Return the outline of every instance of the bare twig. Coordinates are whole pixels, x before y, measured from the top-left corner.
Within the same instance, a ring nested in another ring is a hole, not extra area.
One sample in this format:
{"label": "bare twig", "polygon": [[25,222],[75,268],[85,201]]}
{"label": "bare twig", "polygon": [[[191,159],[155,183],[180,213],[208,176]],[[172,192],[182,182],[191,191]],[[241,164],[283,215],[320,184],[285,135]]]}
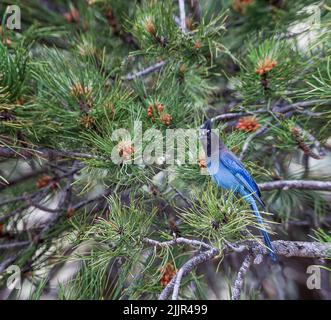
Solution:
{"label": "bare twig", "polygon": [[32,200],[30,200],[29,203],[31,206],[43,211],[53,213],[58,213],[60,210],[60,208],[54,208],[56,209],[49,208],[39,203],[36,203]]}
{"label": "bare twig", "polygon": [[122,77],[122,80],[125,80],[130,81],[150,74],[161,69],[165,64],[165,61],[160,61],[142,70],[132,73],[127,74],[126,76]]}
{"label": "bare twig", "polygon": [[185,33],[186,31],[186,21],[185,4],[185,0],[178,0],[179,5],[180,19],[180,24],[182,32]]}
{"label": "bare twig", "polygon": [[[329,243],[309,242],[276,240],[272,242],[276,254],[279,255],[289,257],[296,257],[319,258],[326,258],[330,257],[331,251],[331,244]],[[208,250],[218,250],[218,249],[202,241],[189,239],[181,237],[173,240],[161,242],[147,238],[143,238],[143,242],[148,245],[161,248],[165,248],[174,246],[182,244],[189,245],[199,248],[204,248]],[[233,243],[226,242],[227,246],[235,251],[240,252],[244,251],[246,249],[254,247],[254,251],[257,255],[259,252],[267,255],[269,251],[263,246],[258,244],[254,241],[246,241],[245,243],[241,242],[239,246],[237,244]]]}
{"label": "bare twig", "polygon": [[172,300],[176,300],[178,299],[179,291],[180,286],[183,275],[185,269],[182,266],[179,271],[177,273],[175,277],[175,281],[173,290],[172,299]]}
{"label": "bare twig", "polygon": [[0,267],[0,274],[4,272],[9,266],[15,262],[15,261],[19,256],[20,252],[17,252],[17,253],[10,256],[2,261],[1,260]]}
{"label": "bare twig", "polygon": [[21,182],[28,180],[37,176],[40,174],[47,172],[47,170],[49,170],[49,168],[47,168],[47,166],[40,168],[32,171],[26,174],[23,174],[19,176],[16,178],[12,179],[7,183],[0,181],[0,191],[10,186],[13,186]]}
{"label": "bare twig", "polygon": [[[204,248],[208,250],[200,253],[186,262],[180,269],[175,277],[169,282],[160,295],[159,300],[166,300],[173,291],[172,299],[177,299],[182,278],[188,274],[197,266],[202,263],[212,259],[221,252],[219,250],[206,243],[201,241],[188,239],[182,237],[173,240],[161,242],[144,237],[143,241],[146,245],[162,248],[166,248],[180,244],[191,245],[200,249]],[[311,242],[287,241],[278,240],[272,242],[275,252],[278,256],[293,257],[320,258],[324,259],[331,257],[331,244],[327,243]],[[251,241],[249,241],[244,244],[238,245],[226,242],[226,245],[235,252],[241,252],[247,249],[252,249],[256,258],[250,252],[245,259],[238,273],[237,278],[234,284],[233,289],[232,299],[239,299],[244,277],[252,263],[258,264],[262,262],[263,256],[268,254],[268,250],[263,246]]]}
{"label": "bare twig", "polygon": [[[272,242],[274,248],[277,255],[288,257],[294,257],[317,258],[331,258],[331,243],[308,242],[294,241],[288,241],[278,240]],[[263,248],[265,253],[267,253],[267,249]]]}
{"label": "bare twig", "polygon": [[296,129],[297,127],[307,138],[310,142],[314,145],[318,152],[318,155],[314,156],[315,155],[309,155],[312,156],[314,158],[320,159],[320,158],[325,156],[326,155],[326,151],[325,150],[321,145],[321,144],[315,136],[314,136],[309,132],[301,127],[302,126],[296,125]]}
{"label": "bare twig", "polygon": [[266,182],[258,184],[259,188],[264,191],[268,191],[276,189],[286,190],[291,189],[310,190],[331,191],[331,181],[324,181],[302,180],[279,180],[281,181],[276,181]]}
{"label": "bare twig", "polygon": [[189,206],[193,205],[192,204],[188,198],[179,190],[176,187],[172,186],[171,187],[182,200]]}
{"label": "bare twig", "polygon": [[221,114],[216,116],[211,119],[212,122],[221,121],[225,121],[234,119],[251,115],[255,114],[252,112],[238,112],[236,113],[229,113]]}
{"label": "bare twig", "polygon": [[183,244],[188,245],[194,246],[195,247],[209,249],[207,250],[215,249],[210,245],[202,241],[188,239],[186,238],[180,237],[175,239],[167,241],[162,242],[154,240],[148,238],[144,238],[144,243],[148,245],[156,247],[163,248],[179,245]]}
{"label": "bare twig", "polygon": [[4,249],[6,250],[19,247],[23,247],[29,245],[30,243],[30,241],[21,241],[19,242],[13,242],[2,244],[0,244],[0,250],[4,250]]}
{"label": "bare twig", "polygon": [[316,105],[325,103],[325,102],[318,100],[306,100],[308,101],[304,101],[296,102],[291,104],[287,104],[284,106],[275,106],[272,108],[272,112],[277,113],[282,113],[284,114],[290,111],[296,111],[300,112],[302,108],[304,108]]}
{"label": "bare twig", "polygon": [[5,215],[1,216],[0,217],[0,223],[2,223],[8,219],[22,212],[30,206],[28,204],[24,204],[24,205],[20,207]]}
{"label": "bare twig", "polygon": [[250,145],[253,139],[260,136],[264,134],[268,131],[269,127],[268,123],[267,125],[265,125],[259,129],[254,133],[249,136],[246,140],[243,147],[240,155],[239,158],[241,160],[247,155],[249,148]]}
{"label": "bare twig", "polygon": [[247,249],[248,247],[248,246],[244,244],[245,245],[238,245],[231,243],[226,240],[225,239],[225,243],[228,247],[229,248],[235,252],[240,253]]}
{"label": "bare twig", "polygon": [[232,292],[232,300],[239,300],[240,298],[241,292],[243,285],[244,279],[250,267],[253,262],[253,256],[252,254],[248,254],[244,260],[239,270],[236,278],[233,285]]}
{"label": "bare twig", "polygon": [[[208,261],[212,259],[217,255],[219,251],[217,249],[213,248],[213,249],[203,252],[192,258],[183,265],[181,269],[184,269],[181,273],[181,278],[187,275],[188,274],[201,263]],[[167,299],[173,290],[175,285],[176,280],[175,276],[168,284],[162,292],[159,297],[159,300],[163,300]]]}
{"label": "bare twig", "polygon": [[66,151],[50,149],[45,148],[35,149],[20,149],[16,150],[11,148],[5,147],[0,147],[0,157],[7,158],[23,158],[25,159],[35,157],[39,157],[47,159],[62,158],[83,159],[108,160],[107,158],[90,154],[71,151]]}
{"label": "bare twig", "polygon": [[107,189],[106,191],[101,194],[96,196],[92,198],[83,200],[73,205],[72,208],[75,212],[83,207],[87,206],[87,205],[97,201],[100,200],[104,199],[112,193],[114,191],[111,189]]}
{"label": "bare twig", "polygon": [[[282,114],[287,117],[291,115],[296,112],[303,112],[302,108],[310,107],[319,103],[321,104],[322,102],[318,100],[308,100],[310,101],[297,102],[292,104],[288,104],[281,106],[276,105],[271,108],[272,112],[276,114]],[[219,121],[225,121],[234,119],[251,115],[258,114],[263,114],[270,113],[270,110],[267,109],[263,107],[255,111],[247,112],[233,112],[221,114],[212,118],[212,122]]]}

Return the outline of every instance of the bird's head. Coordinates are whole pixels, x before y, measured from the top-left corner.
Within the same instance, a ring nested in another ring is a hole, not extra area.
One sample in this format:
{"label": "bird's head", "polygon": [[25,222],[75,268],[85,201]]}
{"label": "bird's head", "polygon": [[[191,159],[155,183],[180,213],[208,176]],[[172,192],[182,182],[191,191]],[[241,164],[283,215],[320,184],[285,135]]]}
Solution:
{"label": "bird's head", "polygon": [[207,157],[211,157],[213,151],[213,154],[215,154],[214,150],[215,151],[219,152],[219,150],[224,148],[224,143],[220,140],[218,135],[217,135],[212,131],[213,119],[207,119],[201,126],[199,130],[199,138],[201,142]]}
{"label": "bird's head", "polygon": [[207,119],[201,126],[199,132],[199,138],[201,142],[207,157],[209,158],[211,155],[211,147],[212,125],[212,121],[211,119]]}
{"label": "bird's head", "polygon": [[202,139],[208,136],[210,136],[211,131],[212,127],[212,120],[210,119],[206,120],[201,126],[199,132],[199,138]]}

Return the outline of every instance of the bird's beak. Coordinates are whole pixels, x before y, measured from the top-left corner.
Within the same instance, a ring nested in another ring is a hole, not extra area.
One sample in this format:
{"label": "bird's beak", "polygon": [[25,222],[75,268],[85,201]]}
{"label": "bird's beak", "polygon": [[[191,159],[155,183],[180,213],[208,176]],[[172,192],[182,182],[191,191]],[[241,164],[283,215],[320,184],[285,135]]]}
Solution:
{"label": "bird's beak", "polygon": [[199,138],[201,139],[205,137],[211,132],[212,124],[212,120],[209,119],[207,120],[200,126],[199,133]]}
{"label": "bird's beak", "polygon": [[209,119],[207,120],[201,125],[200,129],[209,130],[211,130],[212,126],[212,121],[213,120]]}

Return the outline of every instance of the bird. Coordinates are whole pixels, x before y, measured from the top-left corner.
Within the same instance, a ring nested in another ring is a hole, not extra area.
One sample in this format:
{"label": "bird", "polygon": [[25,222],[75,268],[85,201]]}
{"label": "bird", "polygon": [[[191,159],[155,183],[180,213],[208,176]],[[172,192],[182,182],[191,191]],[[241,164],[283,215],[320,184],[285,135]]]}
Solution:
{"label": "bird", "polygon": [[226,190],[230,190],[243,198],[250,206],[257,220],[261,227],[261,232],[270,257],[273,261],[277,261],[273,246],[268,233],[265,228],[262,218],[259,211],[258,204],[265,208],[265,204],[262,199],[261,193],[257,184],[239,159],[226,147],[224,143],[215,132],[212,131],[213,119],[207,119],[200,128],[199,137],[206,155],[206,163],[209,174],[218,187]]}

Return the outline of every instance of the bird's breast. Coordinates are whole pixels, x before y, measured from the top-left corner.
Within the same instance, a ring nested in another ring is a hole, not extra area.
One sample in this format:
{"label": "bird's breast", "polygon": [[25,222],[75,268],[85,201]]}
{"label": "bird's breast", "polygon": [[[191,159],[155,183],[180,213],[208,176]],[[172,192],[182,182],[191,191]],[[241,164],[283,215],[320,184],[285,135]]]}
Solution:
{"label": "bird's breast", "polygon": [[237,180],[233,174],[225,167],[223,165],[219,165],[219,168],[213,168],[210,166],[208,166],[208,169],[212,178],[219,187],[226,189],[236,190],[237,189],[239,185]]}

